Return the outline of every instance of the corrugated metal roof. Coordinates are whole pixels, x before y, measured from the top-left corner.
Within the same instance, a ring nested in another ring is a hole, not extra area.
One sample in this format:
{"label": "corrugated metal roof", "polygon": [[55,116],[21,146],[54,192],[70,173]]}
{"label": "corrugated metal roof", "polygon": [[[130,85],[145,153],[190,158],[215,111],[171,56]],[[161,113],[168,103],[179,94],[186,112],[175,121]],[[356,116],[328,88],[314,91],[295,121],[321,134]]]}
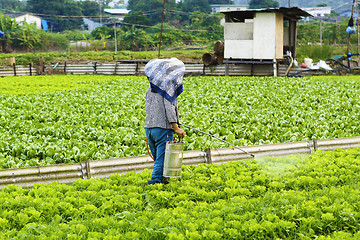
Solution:
{"label": "corrugated metal roof", "polygon": [[3,15],[8,15],[9,17],[14,18],[28,14],[26,13],[20,12],[16,12],[12,13],[8,12],[10,13],[6,13]]}
{"label": "corrugated metal roof", "polygon": [[260,12],[278,12],[283,14],[287,16],[292,18],[301,19],[301,17],[312,17],[312,15],[305,11],[297,7],[290,7],[292,8],[284,7],[279,7],[281,8],[277,8],[257,9],[251,9],[235,11],[230,11],[220,12],[226,15],[237,16],[252,14]]}
{"label": "corrugated metal roof", "polygon": [[125,9],[104,9],[104,12],[107,13],[115,15],[123,15],[129,13],[129,10]]}

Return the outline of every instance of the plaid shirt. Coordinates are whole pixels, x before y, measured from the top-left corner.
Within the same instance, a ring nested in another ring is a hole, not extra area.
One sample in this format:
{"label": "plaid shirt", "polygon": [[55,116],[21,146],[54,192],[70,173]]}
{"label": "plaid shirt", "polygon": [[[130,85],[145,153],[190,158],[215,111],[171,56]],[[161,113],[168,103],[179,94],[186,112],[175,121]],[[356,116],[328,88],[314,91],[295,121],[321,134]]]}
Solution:
{"label": "plaid shirt", "polygon": [[151,87],[149,87],[146,93],[146,109],[145,128],[155,128],[172,129],[171,123],[179,123],[178,110],[178,103],[176,99],[173,104],[172,104],[162,96],[154,91],[151,90]]}

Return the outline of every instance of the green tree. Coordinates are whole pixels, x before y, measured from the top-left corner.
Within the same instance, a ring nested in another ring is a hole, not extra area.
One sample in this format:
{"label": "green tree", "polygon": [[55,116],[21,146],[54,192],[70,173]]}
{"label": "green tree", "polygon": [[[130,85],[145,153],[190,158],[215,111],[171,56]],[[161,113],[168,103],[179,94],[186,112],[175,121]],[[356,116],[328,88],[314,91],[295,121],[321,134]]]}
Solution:
{"label": "green tree", "polygon": [[[131,11],[139,11],[148,14],[147,17],[151,19],[151,25],[155,25],[157,23],[161,22],[162,20],[163,0],[129,0],[128,3],[128,9]],[[165,4],[166,8],[167,11],[172,10],[176,10],[176,1],[174,0],[166,0]],[[165,20],[166,21],[170,20],[170,15],[166,13]]]}
{"label": "green tree", "polygon": [[[347,18],[342,20],[342,21],[334,23],[330,23],[322,22],[322,32],[320,32],[320,20],[316,20],[304,23],[299,23],[297,30],[297,41],[299,45],[303,44],[304,45],[312,45],[316,44],[320,42],[320,33],[322,34],[322,40],[323,44],[347,44],[348,36],[346,30],[348,22]],[[351,36],[351,43],[357,43],[357,38],[356,34]]]}
{"label": "green tree", "polygon": [[196,31],[192,33],[194,39],[195,35],[199,41],[202,41],[203,43],[210,42],[218,41],[223,39],[223,28],[220,24],[220,21],[223,16],[222,14],[208,14],[200,12],[195,12],[190,15],[190,21],[188,29]]}
{"label": "green tree", "polygon": [[[168,23],[164,23],[163,25],[162,42],[162,46],[170,46],[176,42],[181,42],[182,40],[181,32],[173,26],[169,25]],[[161,23],[157,24],[151,28],[147,29],[147,32],[151,34],[152,37],[153,35],[153,42],[155,46],[158,46],[160,39],[160,35]]]}
{"label": "green tree", "polygon": [[316,7],[324,7],[328,6],[328,4],[324,2],[324,3],[317,4]]}
{"label": "green tree", "polygon": [[189,28],[194,30],[199,29],[206,29],[210,26],[216,25],[220,25],[220,20],[218,16],[219,15],[207,14],[202,12],[196,11],[198,12],[193,12],[189,17],[190,21],[190,25]]}
{"label": "green tree", "polygon": [[4,32],[4,38],[0,40],[2,45],[2,51],[7,53],[12,51],[11,46],[12,41],[16,38],[17,34],[19,33],[20,27],[16,21],[15,19],[11,19],[8,15],[0,15],[0,30]]}
{"label": "green tree", "polygon": [[99,3],[95,1],[85,0],[87,1],[81,1],[80,3],[81,11],[83,16],[91,17],[95,17],[99,16],[99,11],[100,13],[99,7],[100,9]]}
{"label": "green tree", "polygon": [[336,12],[335,10],[331,10],[330,16],[328,17],[336,16],[340,16],[340,13]]}
{"label": "green tree", "polygon": [[25,51],[31,50],[39,44],[40,40],[41,33],[39,33],[43,30],[38,29],[35,23],[29,24],[25,20],[22,26],[21,27],[21,36],[19,37],[20,45],[22,45],[23,46]]}
{"label": "green tree", "polygon": [[130,13],[126,14],[122,22],[124,30],[125,29],[131,28],[129,27],[134,24],[141,25],[145,26],[152,25],[152,22],[150,18],[146,16],[144,12],[138,11],[131,11]]}
{"label": "green tree", "polygon": [[59,32],[66,30],[79,29],[83,21],[81,17],[81,7],[80,2],[76,2],[72,0],[45,0],[47,1],[39,0],[28,0],[27,7],[28,11],[35,13],[44,14],[46,19],[53,22],[53,30]]}
{"label": "green tree", "polygon": [[16,0],[0,0],[0,11],[4,10],[19,11],[24,11],[26,6],[24,1]]}
{"label": "green tree", "polygon": [[183,0],[178,3],[178,5],[179,9],[184,12],[193,12],[198,11],[206,13],[210,13],[211,11],[210,5],[208,1],[209,0]]}
{"label": "green tree", "polygon": [[101,40],[103,37],[104,36],[110,36],[112,39],[114,36],[114,28],[113,28],[106,26],[102,26],[95,29],[91,32],[91,36],[95,39]]}
{"label": "green tree", "polygon": [[113,1],[111,0],[96,0],[96,1],[98,4],[102,9],[105,8],[109,7],[109,4]]}
{"label": "green tree", "polygon": [[139,46],[138,42],[142,40],[141,39],[145,32],[143,30],[139,29],[134,26],[133,26],[125,32],[120,35],[120,39],[121,45],[125,46],[126,49],[130,49],[134,51],[135,51],[139,50]]}
{"label": "green tree", "polygon": [[249,8],[252,9],[270,8],[275,8],[280,6],[280,3],[278,1],[270,0],[251,0],[249,3]]}

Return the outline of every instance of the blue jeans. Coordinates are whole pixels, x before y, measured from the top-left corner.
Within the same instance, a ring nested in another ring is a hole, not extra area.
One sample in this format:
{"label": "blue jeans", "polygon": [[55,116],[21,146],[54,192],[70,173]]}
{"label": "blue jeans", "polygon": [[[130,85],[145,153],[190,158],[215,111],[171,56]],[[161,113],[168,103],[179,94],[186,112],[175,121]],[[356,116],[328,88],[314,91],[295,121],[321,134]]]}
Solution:
{"label": "blue jeans", "polygon": [[148,184],[162,183],[163,181],[163,172],[164,162],[166,143],[167,141],[171,141],[173,140],[174,132],[172,129],[154,128],[145,128],[146,138],[147,136],[149,146],[155,162],[154,167],[150,181],[148,181]]}

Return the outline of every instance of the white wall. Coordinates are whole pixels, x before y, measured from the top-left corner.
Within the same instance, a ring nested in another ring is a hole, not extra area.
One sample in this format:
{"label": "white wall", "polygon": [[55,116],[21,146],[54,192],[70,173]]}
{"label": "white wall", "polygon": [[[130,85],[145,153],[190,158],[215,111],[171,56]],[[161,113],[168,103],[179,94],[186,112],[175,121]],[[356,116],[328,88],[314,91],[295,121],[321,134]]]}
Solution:
{"label": "white wall", "polygon": [[247,59],[252,58],[253,54],[253,19],[246,19],[245,23],[225,23],[224,34],[224,40],[225,38],[224,47],[224,58],[230,58]]}
{"label": "white wall", "polygon": [[236,59],[281,59],[283,56],[283,15],[279,13],[269,12],[262,12],[260,13],[256,13],[254,19],[246,19],[245,22],[229,22],[225,23],[224,34],[225,41],[224,46],[224,57],[227,59],[231,58]]}
{"label": "white wall", "polygon": [[41,18],[28,14],[26,14],[15,18],[16,22],[24,22],[26,19],[27,24],[36,23],[37,28],[40,29],[41,29]]}

